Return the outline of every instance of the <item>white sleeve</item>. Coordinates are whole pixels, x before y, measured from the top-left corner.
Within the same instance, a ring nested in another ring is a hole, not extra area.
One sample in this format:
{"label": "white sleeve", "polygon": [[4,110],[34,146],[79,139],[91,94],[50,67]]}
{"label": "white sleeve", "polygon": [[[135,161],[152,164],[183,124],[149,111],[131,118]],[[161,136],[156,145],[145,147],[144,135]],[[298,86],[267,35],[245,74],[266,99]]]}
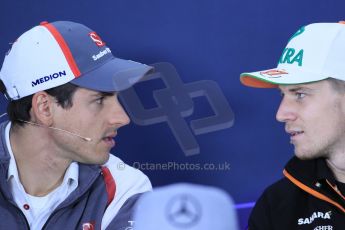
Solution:
{"label": "white sleeve", "polygon": [[107,208],[102,219],[101,230],[105,229],[117,214],[120,209],[127,199],[134,195],[152,190],[152,186],[147,176],[139,170],[132,167],[124,163],[123,161],[111,154],[107,163],[103,165],[108,168],[111,173],[116,185],[116,190],[114,198]]}

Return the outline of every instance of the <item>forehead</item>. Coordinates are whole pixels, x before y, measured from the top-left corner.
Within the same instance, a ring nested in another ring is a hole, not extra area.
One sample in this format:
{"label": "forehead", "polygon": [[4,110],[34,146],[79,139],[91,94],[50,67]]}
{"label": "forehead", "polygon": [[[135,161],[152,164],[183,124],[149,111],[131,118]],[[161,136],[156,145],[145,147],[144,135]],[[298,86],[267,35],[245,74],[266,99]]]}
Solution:
{"label": "forehead", "polygon": [[78,94],[81,96],[93,97],[94,96],[112,96],[116,94],[116,92],[102,92],[88,89],[80,87],[79,87],[76,92]]}
{"label": "forehead", "polygon": [[323,80],[321,81],[304,84],[283,85],[278,85],[278,89],[283,92],[293,92],[299,90],[314,91],[329,88],[329,83],[327,80]]}

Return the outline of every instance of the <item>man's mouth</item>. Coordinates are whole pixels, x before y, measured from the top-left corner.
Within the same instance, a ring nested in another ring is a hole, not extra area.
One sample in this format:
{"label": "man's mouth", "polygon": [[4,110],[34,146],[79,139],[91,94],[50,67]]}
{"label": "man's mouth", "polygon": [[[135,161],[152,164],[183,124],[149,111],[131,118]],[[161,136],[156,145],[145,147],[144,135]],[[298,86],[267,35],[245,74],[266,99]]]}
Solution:
{"label": "man's mouth", "polygon": [[304,131],[293,131],[288,133],[293,137],[295,137],[296,136],[304,133]]}
{"label": "man's mouth", "polygon": [[111,148],[115,146],[115,140],[113,138],[117,135],[115,134],[111,134],[111,135],[103,137],[102,140],[103,141]]}
{"label": "man's mouth", "polygon": [[112,137],[106,137],[102,138],[104,141],[111,141],[112,139]]}

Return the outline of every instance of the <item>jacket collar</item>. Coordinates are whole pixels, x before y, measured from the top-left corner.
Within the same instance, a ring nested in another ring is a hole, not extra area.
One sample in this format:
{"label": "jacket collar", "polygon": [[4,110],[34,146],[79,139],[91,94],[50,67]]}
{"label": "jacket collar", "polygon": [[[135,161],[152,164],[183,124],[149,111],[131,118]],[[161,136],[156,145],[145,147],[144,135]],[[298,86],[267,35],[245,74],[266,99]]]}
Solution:
{"label": "jacket collar", "polygon": [[[6,183],[10,159],[10,155],[7,148],[6,143],[5,129],[9,121],[7,121],[0,124],[0,183],[4,193],[8,198],[12,197],[11,193],[7,187]],[[101,173],[101,169],[99,165],[94,165],[84,164],[78,163],[79,167],[78,184],[77,190],[72,193],[78,192],[76,193],[80,195],[84,193],[93,183],[98,177]]]}
{"label": "jacket collar", "polygon": [[299,178],[302,182],[306,184],[310,184],[310,183],[314,184],[320,181],[328,180],[330,182],[334,185],[336,182],[336,180],[332,172],[329,167],[328,167],[325,159],[324,158],[320,158],[309,160],[301,160],[294,156],[287,164],[285,168],[286,171],[290,174],[296,178]]}
{"label": "jacket collar", "polygon": [[9,122],[10,121],[7,121],[0,124],[0,164],[4,164],[4,163],[8,165],[8,164],[10,160],[10,155],[6,146],[6,140],[5,131],[6,127]]}

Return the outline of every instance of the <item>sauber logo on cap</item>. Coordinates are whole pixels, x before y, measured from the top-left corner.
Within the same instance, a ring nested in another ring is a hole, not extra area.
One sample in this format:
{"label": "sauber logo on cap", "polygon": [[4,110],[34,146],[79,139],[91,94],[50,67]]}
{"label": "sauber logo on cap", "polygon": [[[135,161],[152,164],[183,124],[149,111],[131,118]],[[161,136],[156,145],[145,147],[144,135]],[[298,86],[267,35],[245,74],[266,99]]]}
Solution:
{"label": "sauber logo on cap", "polygon": [[103,42],[101,38],[98,36],[96,32],[93,32],[89,33],[90,38],[93,40],[98,47],[102,47],[106,45],[105,42]]}

